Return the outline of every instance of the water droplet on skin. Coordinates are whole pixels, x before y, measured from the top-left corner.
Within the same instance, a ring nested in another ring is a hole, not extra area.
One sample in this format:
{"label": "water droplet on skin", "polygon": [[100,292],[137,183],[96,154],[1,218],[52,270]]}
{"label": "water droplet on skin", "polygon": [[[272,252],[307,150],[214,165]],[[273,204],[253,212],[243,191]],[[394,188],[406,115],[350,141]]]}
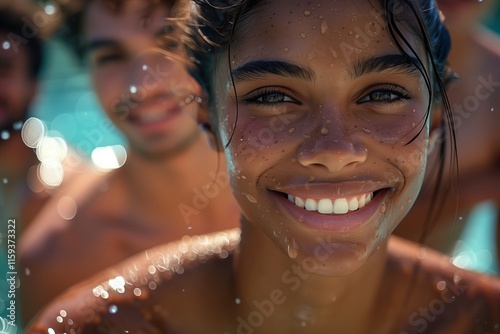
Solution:
{"label": "water droplet on skin", "polygon": [[5,41],[2,43],[2,47],[5,51],[6,50],[10,49],[11,45],[9,41]]}
{"label": "water droplet on skin", "polygon": [[349,31],[348,34],[348,35],[352,36],[353,35],[353,31]]}
{"label": "water droplet on skin", "polygon": [[30,276],[31,272],[29,268],[25,268],[25,274],[26,276]]}
{"label": "water droplet on skin", "polygon": [[295,259],[298,255],[298,246],[295,240],[292,240],[288,245],[288,250],[287,248],[288,255],[291,259]]}
{"label": "water droplet on skin", "polygon": [[118,310],[118,307],[115,305],[110,305],[108,308],[109,313],[112,314],[116,314]]}
{"label": "water droplet on skin", "polygon": [[304,11],[304,16],[308,17],[309,16],[311,15],[311,11],[307,10]]}
{"label": "water droplet on skin", "polygon": [[247,193],[245,193],[245,195],[248,201],[252,203],[256,203],[258,202],[256,198],[252,195]]}
{"label": "water droplet on skin", "polygon": [[443,291],[446,287],[446,282],[444,281],[439,281],[436,286],[436,287],[439,291]]}
{"label": "water droplet on skin", "polygon": [[386,204],[384,203],[382,203],[380,208],[380,212],[383,213],[387,212],[386,211]]}
{"label": "water droplet on skin", "polygon": [[285,52],[289,52],[289,48],[285,48],[284,50]]}
{"label": "water droplet on skin", "polygon": [[328,25],[326,20],[323,20],[320,27],[320,31],[322,35],[326,34],[326,33],[328,29]]}
{"label": "water droplet on skin", "polygon": [[2,184],[7,184],[8,183],[8,179],[7,178],[3,178],[2,182],[4,183]]}
{"label": "water droplet on skin", "polygon": [[296,130],[296,129],[297,128],[293,127],[289,129],[288,132],[290,135],[294,133]]}
{"label": "water droplet on skin", "polygon": [[489,110],[492,112],[494,112],[494,107],[493,107]]}
{"label": "water droplet on skin", "polygon": [[145,71],[148,69],[148,66],[144,64],[142,67],[142,70]]}
{"label": "water droplet on skin", "polygon": [[328,128],[324,127],[322,127],[321,131],[321,135],[327,135],[329,132]]}
{"label": "water droplet on skin", "polygon": [[371,132],[372,131],[366,128],[363,128],[363,130],[366,134],[370,134]]}
{"label": "water droplet on skin", "polygon": [[300,34],[301,38],[304,38],[302,39],[306,38],[306,34],[307,33],[303,32]]}
{"label": "water droplet on skin", "polygon": [[235,300],[235,304],[238,304],[238,306],[241,302],[240,298],[236,298]]}
{"label": "water droplet on skin", "polygon": [[425,247],[420,247],[417,252],[417,258],[421,260],[425,258],[427,254],[427,251]]}
{"label": "water droplet on skin", "polygon": [[131,85],[129,89],[130,93],[134,94],[137,93],[137,87],[133,85]]}

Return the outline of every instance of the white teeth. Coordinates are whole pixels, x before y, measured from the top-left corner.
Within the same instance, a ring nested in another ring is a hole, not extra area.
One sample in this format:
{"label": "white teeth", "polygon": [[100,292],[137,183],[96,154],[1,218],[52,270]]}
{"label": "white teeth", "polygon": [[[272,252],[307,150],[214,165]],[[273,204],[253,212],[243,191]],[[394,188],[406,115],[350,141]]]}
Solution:
{"label": "white teeth", "polygon": [[366,203],[366,199],[365,195],[362,195],[359,200],[358,203],[358,208],[362,208],[364,207]]}
{"label": "white teeth", "polygon": [[336,199],[333,206],[333,212],[336,214],[344,214],[348,212],[348,203],[347,199],[343,198],[339,198],[341,199]]}
{"label": "white teeth", "polygon": [[345,198],[338,198],[333,201],[328,198],[321,199],[318,201],[309,198],[305,200],[299,197],[293,197],[292,195],[288,195],[288,200],[293,203],[300,208],[304,208],[309,211],[317,211],[322,214],[345,214],[351,211],[355,211],[362,208],[370,202],[373,197],[373,193],[368,193],[370,194],[365,194],[355,197],[349,199]]}
{"label": "white teeth", "polygon": [[349,202],[348,205],[348,209],[351,211],[357,210],[358,208],[358,202],[357,198],[353,197]]}
{"label": "white teeth", "polygon": [[316,211],[318,208],[318,206],[316,201],[312,199],[306,199],[305,204],[305,206],[306,210],[311,211]]}
{"label": "white teeth", "polygon": [[318,203],[318,212],[324,214],[330,214],[334,212],[334,205],[333,205],[331,200],[329,199],[321,199]]}

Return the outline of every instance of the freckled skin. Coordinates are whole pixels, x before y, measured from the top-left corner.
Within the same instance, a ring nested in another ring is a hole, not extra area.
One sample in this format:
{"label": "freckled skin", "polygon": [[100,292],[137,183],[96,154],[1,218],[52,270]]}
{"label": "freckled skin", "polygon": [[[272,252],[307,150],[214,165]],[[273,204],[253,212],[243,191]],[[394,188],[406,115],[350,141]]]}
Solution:
{"label": "freckled skin", "polygon": [[[53,303],[33,321],[28,333],[54,328],[57,333],[77,328],[83,332],[141,331],[145,333],[381,333],[476,333],[495,332],[500,308],[500,283],[497,279],[459,269],[451,264],[446,256],[390,235],[417,196],[424,175],[430,120],[424,121],[424,130],[407,146],[392,121],[396,118],[411,129],[412,118],[422,119],[428,99],[419,76],[391,68],[381,72],[373,71],[357,76],[349,75],[353,62],[371,56],[397,52],[386,33],[381,34],[379,44],[365,48],[354,56],[336,60],[324,53],[326,45],[339,47],[341,42],[352,41],[348,33],[340,35],[341,27],[348,31],[371,20],[367,13],[373,8],[365,1],[321,1],[321,13],[328,22],[328,33],[315,32],[301,38],[305,28],[318,25],[312,6],[301,1],[285,0],[290,11],[283,11],[284,1],[275,0],[255,8],[236,29],[232,67],[237,99],[227,84],[229,70],[224,62],[217,63],[216,104],[212,120],[222,145],[234,134],[225,151],[233,191],[243,213],[240,242],[234,235],[226,245],[228,254],[221,252],[221,238],[190,240],[188,244],[176,243],[154,250],[155,255],[140,255],[73,289]],[[366,208],[339,217],[301,211],[279,194],[280,190],[325,197],[326,189],[342,197],[351,191],[363,192],[374,188],[381,189]],[[395,104],[359,103],[367,96],[376,96],[372,90],[389,82],[411,92],[411,97]],[[309,70],[309,75],[296,75],[270,74],[278,65],[263,74],[247,67],[255,61],[281,60]],[[123,294],[106,286],[107,300],[93,295],[94,288],[116,278],[118,274],[131,284]],[[134,296],[130,288],[148,285],[156,274],[155,289],[144,296]],[[173,275],[169,270],[157,273],[157,269],[165,267],[165,259],[175,259],[168,267],[182,261],[183,273]],[[92,316],[85,319],[77,305],[78,300],[88,301]],[[71,315],[72,325],[65,319],[62,324],[56,320],[61,308]],[[287,126],[282,127],[272,119],[286,116]],[[118,306],[118,313],[109,314],[109,306]],[[311,50],[319,50],[310,60],[307,53]],[[424,158],[411,160],[416,151]],[[258,131],[268,128],[270,137]],[[237,106],[239,114],[238,122],[234,124]],[[152,265],[153,274],[143,272]],[[345,230],[335,228],[335,224],[345,226]],[[201,120],[211,115],[201,114]]]}

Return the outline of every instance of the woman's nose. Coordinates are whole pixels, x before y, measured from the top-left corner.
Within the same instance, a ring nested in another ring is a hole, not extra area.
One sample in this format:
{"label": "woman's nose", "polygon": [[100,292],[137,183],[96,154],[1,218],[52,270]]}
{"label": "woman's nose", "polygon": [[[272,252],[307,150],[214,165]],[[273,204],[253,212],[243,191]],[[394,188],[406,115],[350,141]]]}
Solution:
{"label": "woman's nose", "polygon": [[361,141],[356,138],[356,134],[350,133],[340,126],[324,125],[318,129],[300,146],[298,154],[298,161],[304,166],[310,167],[315,166],[325,168],[330,172],[338,172],[347,167],[354,167],[366,161],[367,157],[367,150]]}

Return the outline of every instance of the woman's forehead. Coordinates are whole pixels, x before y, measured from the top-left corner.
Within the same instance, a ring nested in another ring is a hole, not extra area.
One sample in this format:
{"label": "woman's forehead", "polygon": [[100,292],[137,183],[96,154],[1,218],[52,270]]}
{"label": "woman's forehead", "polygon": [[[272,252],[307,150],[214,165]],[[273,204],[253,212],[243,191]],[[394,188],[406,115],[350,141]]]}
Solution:
{"label": "woman's forehead", "polygon": [[[368,56],[396,53],[400,53],[387,29],[386,18],[380,6],[380,2],[364,0],[344,1],[327,0],[317,1],[285,0],[271,0],[260,2],[241,17],[236,24],[235,36],[231,45],[232,60],[238,67],[239,63],[254,58],[286,58],[290,57],[307,60],[331,58],[334,62],[352,63]],[[414,49],[421,49],[416,34],[408,32],[407,39]]]}

